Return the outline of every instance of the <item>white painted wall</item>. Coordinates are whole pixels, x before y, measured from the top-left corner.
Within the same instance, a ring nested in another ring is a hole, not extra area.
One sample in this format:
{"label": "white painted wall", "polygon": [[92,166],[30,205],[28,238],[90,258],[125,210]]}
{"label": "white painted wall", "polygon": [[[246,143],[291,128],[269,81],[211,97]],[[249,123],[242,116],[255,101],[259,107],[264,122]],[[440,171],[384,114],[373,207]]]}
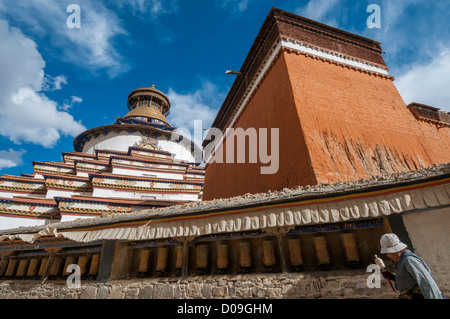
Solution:
{"label": "white painted wall", "polygon": [[83,172],[77,171],[76,176],[85,177],[89,177],[89,173],[85,172]]}
{"label": "white painted wall", "polygon": [[198,194],[190,194],[168,193],[163,194],[157,193],[147,193],[137,192],[121,191],[112,189],[94,188],[93,195],[94,197],[113,198],[137,199],[150,200],[153,195],[156,199],[175,200],[198,201]]}
{"label": "white painted wall", "polygon": [[[114,133],[116,132],[111,132],[106,135],[101,134],[96,138],[92,138],[83,146],[83,153],[94,154],[96,149],[103,150],[111,150],[127,152],[129,147],[140,141],[143,136],[138,132],[130,133],[126,132]],[[188,147],[183,143],[177,143],[162,137],[164,138],[158,139],[158,145],[164,150],[176,154],[175,159],[191,162],[195,162],[195,159],[193,155],[190,151],[190,144]]]}
{"label": "white painted wall", "polygon": [[413,213],[402,215],[404,224],[414,247],[415,253],[421,257],[427,264],[430,268],[437,283],[444,294],[450,298],[450,233],[449,229],[450,225],[450,208],[442,208],[435,210]]}
{"label": "white painted wall", "polygon": [[101,134],[96,138],[92,138],[87,142],[85,144],[83,148],[83,153],[94,154],[96,149],[104,150],[127,151],[129,146],[131,146],[141,140],[142,136],[141,134],[137,132],[130,134],[127,132],[123,132],[117,133],[111,132],[106,135]]}
{"label": "white painted wall", "polygon": [[3,191],[5,192],[0,192],[0,197],[7,198],[12,198],[16,196],[21,197],[42,198],[45,198],[45,194],[35,194],[31,193],[31,194],[17,192],[7,191]]}
{"label": "white painted wall", "polygon": [[73,195],[90,196],[93,194],[90,192],[82,192],[67,190],[60,190],[51,189],[47,190],[46,198],[63,197],[70,197]]}
{"label": "white painted wall", "polygon": [[122,168],[114,167],[112,171],[112,174],[123,175],[131,176],[144,177],[152,177],[168,179],[179,180],[183,180],[183,173],[169,173],[165,172],[149,171],[137,170],[125,168]]}
{"label": "white painted wall", "polygon": [[95,218],[98,216],[94,216],[82,215],[83,216],[75,215],[70,215],[62,214],[61,217],[61,222],[72,221],[79,219],[84,219]]}
{"label": "white painted wall", "polygon": [[12,229],[20,227],[40,226],[48,223],[49,222],[43,219],[34,219],[22,217],[12,217],[0,216],[0,230]]}

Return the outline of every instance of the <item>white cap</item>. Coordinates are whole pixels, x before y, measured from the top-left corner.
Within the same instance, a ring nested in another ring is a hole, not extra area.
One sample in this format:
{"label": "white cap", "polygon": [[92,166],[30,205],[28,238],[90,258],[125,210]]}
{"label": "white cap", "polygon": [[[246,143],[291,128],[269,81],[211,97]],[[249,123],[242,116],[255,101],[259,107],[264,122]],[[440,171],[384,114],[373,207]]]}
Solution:
{"label": "white cap", "polygon": [[381,248],[381,252],[382,254],[389,253],[395,253],[401,251],[407,247],[407,245],[406,245],[400,241],[400,240],[396,235],[392,233],[388,233],[383,235],[380,240]]}

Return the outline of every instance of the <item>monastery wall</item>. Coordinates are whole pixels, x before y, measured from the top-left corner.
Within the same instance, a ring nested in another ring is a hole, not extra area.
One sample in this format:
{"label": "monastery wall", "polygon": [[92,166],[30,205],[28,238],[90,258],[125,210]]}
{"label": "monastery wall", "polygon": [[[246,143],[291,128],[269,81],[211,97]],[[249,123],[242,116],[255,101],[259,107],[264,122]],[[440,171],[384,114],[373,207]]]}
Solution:
{"label": "monastery wall", "polygon": [[450,225],[450,208],[446,207],[441,209],[418,213],[413,213],[402,215],[403,222],[411,240],[416,253],[425,260],[431,271],[441,290],[447,295],[450,290],[450,247],[448,243],[450,242],[450,235],[448,229],[448,225]]}
{"label": "monastery wall", "polygon": [[[251,163],[247,155],[245,163],[210,163],[206,166],[204,199],[208,200],[293,187],[349,181],[416,170],[450,161],[450,116],[434,107],[413,103],[407,106],[394,85],[394,78],[388,74],[388,69],[383,59],[380,43],[284,12],[275,10],[268,15],[240,71],[241,76],[236,79],[213,124],[225,132],[230,128],[279,129],[279,148],[273,147],[268,138],[267,149],[279,154],[277,170],[271,175],[261,174],[261,168],[268,165],[263,162],[259,153],[258,163]],[[225,154],[229,141],[225,139],[219,152]],[[251,149],[247,140],[246,151]],[[220,144],[221,139],[215,142],[210,142]]]}
{"label": "monastery wall", "polygon": [[[442,152],[448,152],[450,149],[450,122],[447,121],[447,127],[441,127],[432,123],[433,122],[427,121],[422,120],[416,122],[419,126],[418,130],[426,140],[438,140],[442,143],[440,149],[435,151]],[[447,154],[447,158],[446,162],[450,161]]]}
{"label": "monastery wall", "polygon": [[[257,193],[266,192],[269,184],[271,190],[290,188],[300,185],[317,185],[310,163],[310,159],[306,149],[305,139],[303,134],[295,107],[290,81],[288,76],[285,56],[281,55],[276,61],[250,100],[241,116],[237,121],[233,128],[241,128],[245,130],[249,128],[267,128],[269,132],[271,128],[279,128],[279,137],[278,149],[280,154],[278,171],[274,174],[261,174],[260,169],[269,164],[262,164],[258,158],[258,163],[249,163],[249,148],[247,139],[246,158],[246,163],[237,163],[237,143],[235,140],[235,156],[234,163],[209,163],[205,173],[205,185],[203,199],[208,200],[218,198],[225,198],[248,193]],[[223,154],[225,162],[227,151],[227,143],[225,139],[222,147],[218,150],[218,154]],[[270,134],[268,134],[267,147],[269,155],[271,149]]]}
{"label": "monastery wall", "polygon": [[309,299],[331,298],[386,299],[395,298],[397,294],[393,293],[388,285],[386,280],[382,280],[380,288],[368,288],[366,281],[370,273],[360,270],[349,271],[273,274],[263,274],[216,276],[205,276],[189,277],[184,279],[174,278],[160,278],[136,280],[119,280],[106,283],[88,282],[81,282],[81,288],[68,288],[66,282],[62,281],[40,284],[35,282],[15,281],[0,281],[0,299],[141,299],[243,299],[262,299],[266,298],[277,299],[281,298],[286,299],[296,298]]}
{"label": "monastery wall", "polygon": [[[294,50],[284,50],[278,57],[254,93],[234,126],[246,130],[250,128],[279,128],[279,165],[276,174],[261,174],[260,168],[268,165],[262,163],[259,156],[257,163],[251,163],[248,154],[250,149],[247,138],[245,163],[237,163],[236,139],[234,143],[234,163],[228,163],[226,159],[227,139],[217,153],[224,154],[223,163],[211,163],[206,166],[204,199],[226,198],[247,193],[255,193],[307,185],[324,184],[361,179],[420,169],[436,164],[445,163],[450,160],[450,130],[448,126],[441,127],[433,123],[417,119],[404,103],[391,78],[298,53]],[[270,152],[271,146],[269,133],[267,148]],[[217,184],[210,181],[222,181]]]}
{"label": "monastery wall", "polygon": [[430,126],[421,125],[406,106],[391,79],[316,58],[308,57],[294,52],[285,55],[299,119],[306,139],[307,147],[318,183],[332,183],[419,169],[435,164],[448,162],[450,158],[448,128],[437,129]]}

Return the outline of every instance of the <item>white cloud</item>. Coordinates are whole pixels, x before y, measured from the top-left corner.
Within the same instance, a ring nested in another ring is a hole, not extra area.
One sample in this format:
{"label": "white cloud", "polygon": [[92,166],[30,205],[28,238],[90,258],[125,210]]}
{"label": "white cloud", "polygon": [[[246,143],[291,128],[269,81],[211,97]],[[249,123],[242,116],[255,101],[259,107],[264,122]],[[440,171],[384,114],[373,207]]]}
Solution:
{"label": "white cloud", "polygon": [[27,151],[23,150],[16,151],[12,149],[7,150],[9,151],[0,150],[0,169],[16,167],[22,165],[23,163],[22,157],[26,152]]}
{"label": "white cloud", "polygon": [[44,79],[44,83],[42,87],[42,91],[50,91],[61,90],[63,84],[67,85],[68,84],[67,79],[64,75],[60,75],[55,77],[52,77],[48,75],[45,75]]}
{"label": "white cloud", "polygon": [[[58,110],[58,104],[50,99],[44,94],[39,92],[48,85],[44,71],[45,63],[37,49],[36,43],[27,37],[17,28],[10,28],[8,22],[0,20],[0,65],[0,110],[0,134],[7,137],[16,144],[27,142],[33,143],[47,147],[53,147],[59,139],[61,134],[74,136],[86,129],[83,125],[73,119],[72,115]],[[52,85],[56,87],[62,83],[61,78]]]}
{"label": "white cloud", "polygon": [[75,96],[71,96],[72,102],[73,103],[81,103],[83,101],[82,98]]}
{"label": "white cloud", "polygon": [[[303,7],[295,9],[295,13],[304,17],[330,25],[337,27],[338,25],[336,18],[337,15],[335,9],[336,5],[338,5],[338,0],[311,0]],[[334,13],[331,16],[330,13]]]}
{"label": "white cloud", "polygon": [[25,86],[30,87],[37,91],[41,90],[44,80],[44,72],[45,62],[37,50],[36,43],[22,34],[19,29],[9,27],[8,21],[0,20],[0,40],[2,44],[0,47],[0,63],[1,67],[0,80],[0,98],[4,98],[5,93],[10,93],[20,87]]}
{"label": "white cloud", "polygon": [[[171,102],[171,111],[168,119],[172,126],[179,128],[182,128],[190,132],[191,136],[197,144],[201,145],[203,136],[196,136],[200,134],[203,135],[203,132],[201,133],[194,131],[194,121],[201,121],[202,130],[209,129],[225,96],[225,94],[218,91],[218,87],[214,84],[208,81],[204,81],[201,88],[191,93],[181,94],[176,92],[171,88],[169,89],[168,96]],[[199,130],[196,125],[195,130]],[[180,134],[184,134],[181,130]]]}
{"label": "white cloud", "polygon": [[416,102],[425,104],[439,108],[444,111],[450,112],[450,48],[439,53],[432,61],[426,64],[414,64],[410,66],[406,72],[396,77],[395,84],[406,103]]}
{"label": "white cloud", "polygon": [[215,5],[219,8],[225,10],[230,10],[233,12],[242,12],[246,10],[248,8],[249,4],[252,0],[215,0]]}
{"label": "white cloud", "polygon": [[180,7],[179,0],[115,0],[110,3],[115,6],[121,11],[126,10],[130,11],[134,16],[147,24],[150,24],[153,31],[160,43],[165,44],[173,42],[178,38],[178,34],[169,28],[166,23],[162,23],[162,16],[168,22],[167,16],[176,13]]}
{"label": "white cloud", "polygon": [[152,19],[156,19],[163,15],[171,14],[177,11],[179,7],[179,0],[114,0],[113,4],[122,9],[130,8],[133,14],[142,18],[148,19],[148,15],[149,13]]}
{"label": "white cloud", "polygon": [[[382,0],[379,3],[381,14],[381,28],[377,29],[364,28],[361,34],[380,42],[385,51],[392,57],[396,56],[404,52],[405,48],[412,43],[422,49],[419,43],[425,40],[421,34],[415,30],[417,25],[421,28],[426,28],[421,23],[417,23],[408,11],[415,7],[414,5],[424,1],[422,0],[404,0],[400,1]],[[412,32],[415,36],[411,37]]]}
{"label": "white cloud", "polygon": [[72,116],[68,112],[59,111],[57,103],[49,99],[44,95],[39,93],[28,87],[23,87],[10,97],[9,103],[5,105],[3,101],[0,113],[0,118],[4,124],[0,127],[0,134],[9,137],[14,143],[19,144],[23,141],[41,145],[45,147],[53,147],[60,138],[61,134],[75,137],[86,128],[80,123],[75,121]]}
{"label": "white cloud", "polygon": [[415,0],[393,1],[388,0],[379,0],[381,11],[381,29],[364,29],[359,33],[380,42],[383,49],[386,53],[383,57],[391,70],[390,74],[394,75],[396,79],[394,83],[406,103],[416,102],[430,105],[450,112],[450,93],[448,89],[450,85],[450,34],[448,24],[450,2]]}
{"label": "white cloud", "polygon": [[73,2],[72,0],[22,0],[8,6],[0,6],[0,15],[5,17],[17,24],[28,34],[45,38],[53,49],[52,53],[58,56],[61,60],[73,63],[80,67],[86,68],[95,71],[102,69],[107,70],[111,77],[125,71],[129,68],[121,56],[114,47],[113,42],[117,36],[126,35],[126,31],[121,27],[121,22],[116,13],[109,9],[100,1],[77,0],[80,10],[81,28],[68,28],[66,22],[71,13],[66,12],[67,6]]}
{"label": "white cloud", "polygon": [[58,107],[59,110],[67,111],[76,103],[81,103],[83,101],[82,98],[75,96],[71,96],[71,100],[70,101],[66,100],[64,101],[63,105]]}

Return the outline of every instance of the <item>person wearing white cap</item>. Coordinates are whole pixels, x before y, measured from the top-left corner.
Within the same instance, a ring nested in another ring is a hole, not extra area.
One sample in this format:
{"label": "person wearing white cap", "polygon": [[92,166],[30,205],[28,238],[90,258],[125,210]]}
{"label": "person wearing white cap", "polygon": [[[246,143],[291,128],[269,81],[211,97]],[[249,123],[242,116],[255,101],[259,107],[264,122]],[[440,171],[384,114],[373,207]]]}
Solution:
{"label": "person wearing white cap", "polygon": [[418,298],[423,299],[442,299],[443,297],[433,277],[429,268],[422,259],[408,249],[407,245],[401,242],[397,235],[391,233],[383,235],[380,240],[381,248],[381,253],[387,255],[387,257],[397,263],[397,270],[395,275],[388,272],[383,272],[384,277],[395,281],[395,288],[400,291],[399,299],[414,299]]}

